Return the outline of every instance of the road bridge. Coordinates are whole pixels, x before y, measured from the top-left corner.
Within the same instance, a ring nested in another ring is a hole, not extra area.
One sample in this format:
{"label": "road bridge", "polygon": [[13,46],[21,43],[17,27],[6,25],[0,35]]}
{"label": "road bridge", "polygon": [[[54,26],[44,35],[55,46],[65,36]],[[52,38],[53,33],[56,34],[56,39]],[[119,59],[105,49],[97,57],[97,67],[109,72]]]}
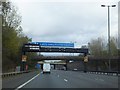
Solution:
{"label": "road bridge", "polygon": [[[22,66],[21,70],[24,71],[25,70],[26,62],[26,54],[25,56],[26,52],[44,52],[49,53],[47,52],[52,53],[54,52],[55,54],[55,52],[60,53],[83,53],[84,55],[84,57],[86,57],[88,53],[88,48],[77,48],[69,47],[71,48],[61,47],[40,47],[42,46],[36,43],[37,44],[30,43],[26,43],[28,44],[24,44],[22,48],[22,64],[21,68]],[[57,60],[55,59],[60,60],[71,60],[69,59],[75,60],[76,59],[83,60],[83,58],[77,57],[40,57],[36,59],[39,60],[37,59],[42,60]]]}
{"label": "road bridge", "polygon": [[41,47],[40,45],[34,44],[24,44],[22,48],[22,52],[54,52],[67,53],[83,53],[87,54],[88,52],[88,48],[65,48],[61,47],[63,48],[57,47]]}
{"label": "road bridge", "polygon": [[[60,63],[62,62],[48,62],[52,65],[55,65],[53,64],[58,65],[66,65],[66,63],[64,62]],[[43,64],[45,62],[38,62],[39,64]]]}
{"label": "road bridge", "polygon": [[[43,60],[80,60],[84,61],[84,56],[37,56],[32,59],[40,61]],[[95,57],[91,56],[88,56],[88,60],[91,61],[108,61],[108,57],[97,57],[93,56]],[[110,59],[115,61],[119,59],[120,57],[110,57]]]}
{"label": "road bridge", "polygon": [[42,60],[84,60],[84,57],[76,56],[39,56],[32,58],[35,60],[39,60],[37,61]]}

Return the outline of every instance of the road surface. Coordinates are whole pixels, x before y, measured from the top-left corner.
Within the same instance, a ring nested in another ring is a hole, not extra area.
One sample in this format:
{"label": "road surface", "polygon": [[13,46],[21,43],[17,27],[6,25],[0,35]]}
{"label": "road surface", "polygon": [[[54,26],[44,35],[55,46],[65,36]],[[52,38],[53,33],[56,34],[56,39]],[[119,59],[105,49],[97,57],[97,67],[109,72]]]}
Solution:
{"label": "road surface", "polygon": [[[8,78],[3,80],[3,87],[6,88],[10,88],[10,87],[19,89],[22,88],[118,88],[118,76],[101,75],[86,73],[74,71],[55,70],[53,70],[52,69],[51,74],[44,74],[41,72],[37,72],[27,73],[29,74],[25,76],[25,75],[23,76],[19,79],[13,79],[13,81]],[[17,83],[16,85],[11,85],[14,84]],[[18,80],[20,81],[17,81]],[[18,83],[19,82],[21,83]]]}

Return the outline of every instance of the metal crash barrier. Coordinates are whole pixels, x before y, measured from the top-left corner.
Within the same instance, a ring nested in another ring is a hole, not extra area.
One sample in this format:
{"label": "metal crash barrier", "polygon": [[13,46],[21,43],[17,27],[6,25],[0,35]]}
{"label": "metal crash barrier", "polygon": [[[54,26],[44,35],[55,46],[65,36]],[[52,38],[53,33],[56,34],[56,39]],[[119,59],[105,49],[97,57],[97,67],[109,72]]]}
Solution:
{"label": "metal crash barrier", "polygon": [[16,72],[4,73],[3,72],[0,76],[3,77],[1,78],[13,76],[25,73],[28,73],[32,71],[33,70],[27,70],[29,71],[24,71]]}

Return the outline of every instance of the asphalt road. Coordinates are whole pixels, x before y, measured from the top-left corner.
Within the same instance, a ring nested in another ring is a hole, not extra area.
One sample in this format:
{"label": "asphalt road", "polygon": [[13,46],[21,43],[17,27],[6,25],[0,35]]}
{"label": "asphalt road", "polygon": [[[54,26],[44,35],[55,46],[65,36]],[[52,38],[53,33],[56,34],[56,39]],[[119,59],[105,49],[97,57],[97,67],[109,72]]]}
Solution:
{"label": "asphalt road", "polygon": [[[86,73],[71,71],[54,70],[53,71],[52,69],[51,74],[44,74],[41,72],[37,73],[35,72],[33,76],[33,74],[29,75],[26,76],[28,77],[32,77],[30,79],[26,81],[24,80],[24,83],[21,81],[26,78],[26,77],[21,78],[20,82],[22,83],[20,84],[19,82],[19,84],[14,87],[18,89],[23,88],[118,88],[118,76],[113,76],[103,75],[99,75]],[[5,84],[5,85],[2,85],[5,87],[6,86],[6,82],[8,81],[4,80],[6,81],[2,81],[5,83],[2,84]],[[14,79],[14,83],[20,81],[15,81]],[[7,83],[9,86],[11,86],[8,83]],[[9,81],[10,83],[10,80]]]}
{"label": "asphalt road", "polygon": [[16,88],[20,85],[24,83],[33,77],[40,72],[36,71],[35,71],[33,72],[28,73],[20,74],[16,76],[7,77],[2,79],[2,88]]}

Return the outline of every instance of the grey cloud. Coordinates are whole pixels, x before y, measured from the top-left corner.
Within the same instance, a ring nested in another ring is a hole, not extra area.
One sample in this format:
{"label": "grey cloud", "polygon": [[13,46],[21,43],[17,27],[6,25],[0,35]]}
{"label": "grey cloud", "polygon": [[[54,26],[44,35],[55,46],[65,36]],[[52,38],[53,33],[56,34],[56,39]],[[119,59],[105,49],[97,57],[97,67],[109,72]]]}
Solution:
{"label": "grey cloud", "polygon": [[[95,37],[96,38],[100,36],[99,34],[103,32],[104,32],[107,27],[107,9],[105,9],[101,8],[100,4],[96,3],[57,3],[51,2],[53,3],[35,3],[28,5],[29,6],[23,10],[22,9],[23,20],[22,24],[23,26],[23,30],[26,26],[28,29],[28,30],[29,31],[25,32],[28,36],[33,38],[34,41],[47,41],[64,42],[76,41],[81,45],[89,42],[91,38]],[[115,22],[113,25],[116,24]],[[114,20],[114,17],[113,18]]]}

